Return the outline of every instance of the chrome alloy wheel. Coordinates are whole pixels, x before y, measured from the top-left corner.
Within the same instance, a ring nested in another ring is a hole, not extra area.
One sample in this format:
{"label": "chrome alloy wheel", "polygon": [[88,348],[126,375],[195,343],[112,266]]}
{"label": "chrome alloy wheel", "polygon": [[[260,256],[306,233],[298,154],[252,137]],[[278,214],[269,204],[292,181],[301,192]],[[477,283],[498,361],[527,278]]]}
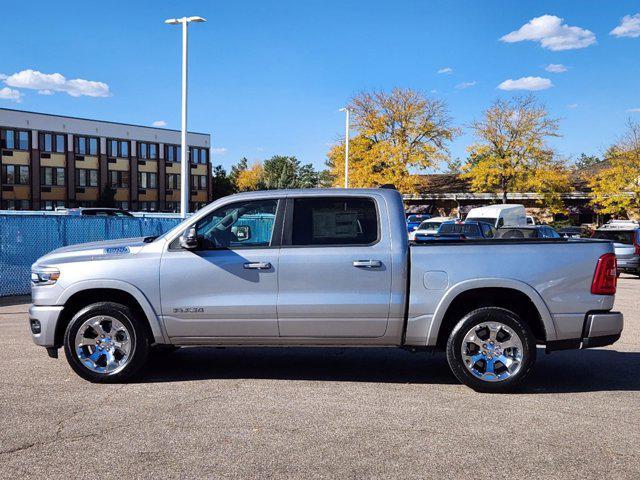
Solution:
{"label": "chrome alloy wheel", "polygon": [[133,334],[122,322],[111,316],[96,316],[88,319],[82,323],[75,337],[75,351],[78,358],[85,367],[94,372],[105,374],[113,374],[123,369],[128,363],[132,355],[135,342]]}
{"label": "chrome alloy wheel", "polygon": [[523,355],[523,344],[521,338],[508,326],[499,322],[488,321],[478,324],[469,330],[464,337],[461,347],[462,358],[465,366],[475,377],[488,382],[496,382],[504,380],[517,374],[522,365]]}

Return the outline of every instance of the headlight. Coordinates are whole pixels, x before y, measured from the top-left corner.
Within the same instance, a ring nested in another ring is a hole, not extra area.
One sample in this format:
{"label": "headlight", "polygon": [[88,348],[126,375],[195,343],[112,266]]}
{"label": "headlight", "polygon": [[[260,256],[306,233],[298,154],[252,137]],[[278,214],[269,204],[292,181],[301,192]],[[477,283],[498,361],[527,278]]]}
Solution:
{"label": "headlight", "polygon": [[48,267],[41,267],[32,269],[31,274],[31,279],[32,285],[36,286],[45,285],[50,285],[55,284],[58,279],[60,275],[60,271],[56,268]]}

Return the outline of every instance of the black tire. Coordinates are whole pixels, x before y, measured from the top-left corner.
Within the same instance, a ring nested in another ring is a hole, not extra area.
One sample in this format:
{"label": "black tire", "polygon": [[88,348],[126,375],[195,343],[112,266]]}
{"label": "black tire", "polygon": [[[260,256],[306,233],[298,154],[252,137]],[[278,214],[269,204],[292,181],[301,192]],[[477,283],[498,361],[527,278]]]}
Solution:
{"label": "black tire", "polygon": [[[145,363],[149,354],[149,340],[143,319],[138,318],[128,306],[113,302],[99,302],[90,305],[77,312],[67,326],[64,337],[63,345],[67,360],[73,370],[81,377],[91,382],[100,383],[110,383],[123,382],[136,374]],[[118,371],[110,373],[101,373],[93,371],[83,364],[76,354],[75,349],[75,340],[78,330],[85,321],[95,316],[110,316],[121,322],[132,334],[132,345],[128,362]]]}
{"label": "black tire", "polygon": [[[535,338],[528,324],[512,311],[496,307],[483,307],[470,312],[459,321],[450,334],[446,348],[447,361],[454,375],[463,383],[478,392],[495,393],[501,393],[510,391],[524,380],[531,371],[536,361],[536,343]],[[501,323],[512,329],[520,338],[523,347],[522,352],[522,360],[520,368],[517,372],[504,380],[496,381],[483,380],[473,375],[465,365],[462,353],[462,343],[466,334],[475,326],[490,321]]]}

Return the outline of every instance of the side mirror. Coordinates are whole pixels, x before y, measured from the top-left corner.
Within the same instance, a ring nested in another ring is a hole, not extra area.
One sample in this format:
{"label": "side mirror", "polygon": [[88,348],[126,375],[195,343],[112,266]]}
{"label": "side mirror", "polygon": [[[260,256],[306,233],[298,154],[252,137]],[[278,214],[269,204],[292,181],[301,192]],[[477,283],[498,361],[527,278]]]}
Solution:
{"label": "side mirror", "polygon": [[198,246],[198,241],[196,229],[195,227],[191,227],[185,231],[180,238],[179,242],[181,248],[189,250],[195,250]]}

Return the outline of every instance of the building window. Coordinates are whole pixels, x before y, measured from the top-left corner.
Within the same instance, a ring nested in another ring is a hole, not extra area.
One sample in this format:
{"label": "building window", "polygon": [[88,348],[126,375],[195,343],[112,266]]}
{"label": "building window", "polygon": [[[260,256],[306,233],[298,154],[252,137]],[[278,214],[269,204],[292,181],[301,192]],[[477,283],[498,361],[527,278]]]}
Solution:
{"label": "building window", "polygon": [[29,166],[9,165],[2,165],[2,181],[4,184],[15,185],[27,185],[30,183],[29,172]]}
{"label": "building window", "polygon": [[207,162],[208,149],[196,147],[190,147],[190,162],[194,164],[206,164]]}
{"label": "building window", "polygon": [[158,156],[158,145],[154,143],[138,142],[138,158],[145,160],[157,160]]}
{"label": "building window", "polygon": [[108,143],[108,156],[112,157],[125,158],[129,158],[129,141],[123,140],[109,139],[107,145]]}
{"label": "building window", "polygon": [[157,209],[157,202],[151,201],[141,201],[139,202],[138,203],[140,212],[141,211],[156,211]]}
{"label": "building window", "polygon": [[180,188],[180,175],[178,174],[167,174],[166,177],[166,190],[176,190]]}
{"label": "building window", "polygon": [[65,153],[65,145],[66,143],[64,134],[57,134],[45,132],[46,133],[40,133],[39,138],[39,147],[41,152],[52,153]]}
{"label": "building window", "polygon": [[74,136],[74,145],[75,153],[81,155],[98,156],[98,139],[94,137]]}
{"label": "building window", "polygon": [[171,162],[180,162],[181,158],[181,147],[176,145],[165,145],[165,157],[166,161]]}
{"label": "building window", "polygon": [[65,168],[47,167],[41,167],[41,185],[46,186],[65,186]]}
{"label": "building window", "polygon": [[178,212],[178,202],[173,201],[169,201],[165,203],[165,209],[167,212],[171,212],[174,213]]}
{"label": "building window", "polygon": [[114,203],[116,208],[119,208],[123,210],[128,210],[129,208],[129,202],[127,201],[117,201],[115,202]]}
{"label": "building window", "polygon": [[58,208],[64,208],[65,206],[65,202],[60,200],[45,200],[43,203],[44,210],[50,210],[48,211],[54,210]]}
{"label": "building window", "polygon": [[145,189],[153,189],[157,188],[157,174],[150,172],[138,172],[138,181],[139,185],[138,188]]}
{"label": "building window", "polygon": [[129,188],[129,172],[123,171],[110,171],[109,176],[110,186],[113,188]]}
{"label": "building window", "polygon": [[30,210],[30,204],[29,200],[5,200],[3,203],[3,209],[10,210]]}
{"label": "building window", "polygon": [[98,187],[98,170],[92,169],[76,169],[76,187]]}
{"label": "building window", "polygon": [[4,129],[0,131],[0,147],[4,149],[15,150],[29,150],[29,132],[22,130],[12,130]]}
{"label": "building window", "polygon": [[191,178],[191,185],[192,189],[205,190],[207,189],[206,175],[193,175]]}

